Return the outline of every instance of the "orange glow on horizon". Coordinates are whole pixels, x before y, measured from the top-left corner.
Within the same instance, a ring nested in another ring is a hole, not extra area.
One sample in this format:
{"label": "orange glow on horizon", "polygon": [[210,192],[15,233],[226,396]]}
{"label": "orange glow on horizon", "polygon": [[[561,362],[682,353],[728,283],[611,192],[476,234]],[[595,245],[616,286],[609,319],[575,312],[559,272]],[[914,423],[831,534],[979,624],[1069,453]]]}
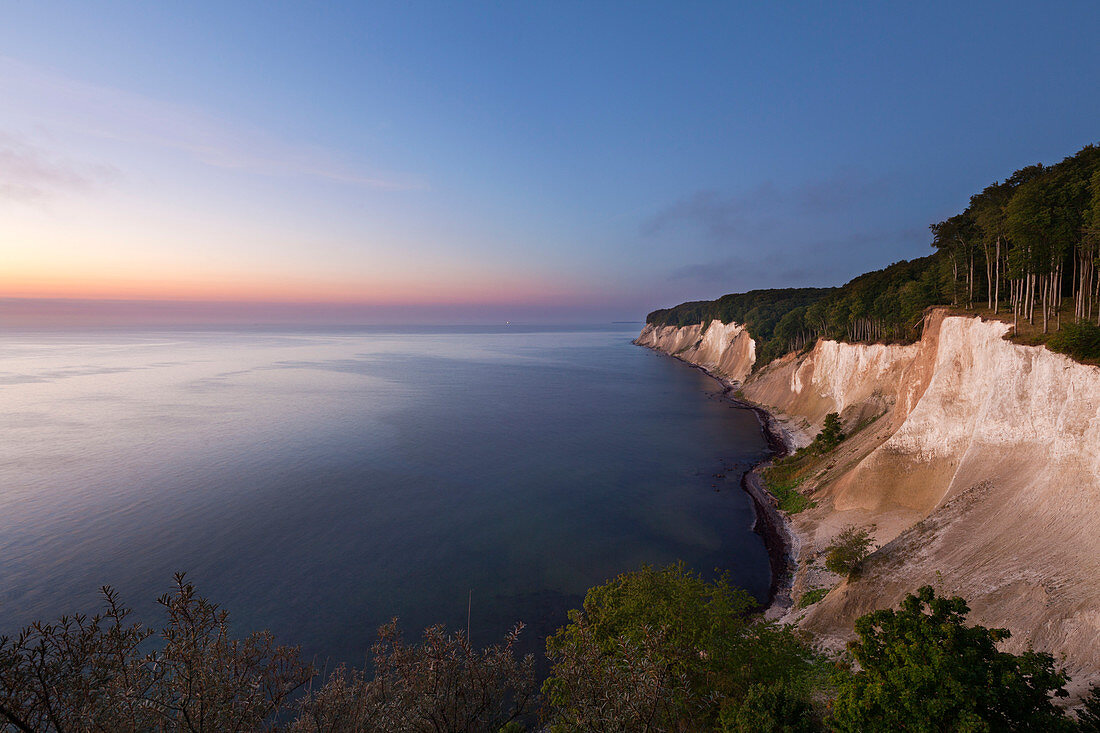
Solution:
{"label": "orange glow on horizon", "polygon": [[142,278],[116,275],[94,278],[59,275],[24,274],[8,271],[0,275],[0,298],[79,300],[99,300],[360,305],[458,305],[559,304],[584,298],[575,289],[560,286],[535,278],[494,279],[481,276],[474,280],[465,279],[461,282],[441,282],[439,277],[416,282],[335,280],[306,282],[302,280],[268,281],[228,277],[224,273],[204,279],[193,277],[161,278]]}

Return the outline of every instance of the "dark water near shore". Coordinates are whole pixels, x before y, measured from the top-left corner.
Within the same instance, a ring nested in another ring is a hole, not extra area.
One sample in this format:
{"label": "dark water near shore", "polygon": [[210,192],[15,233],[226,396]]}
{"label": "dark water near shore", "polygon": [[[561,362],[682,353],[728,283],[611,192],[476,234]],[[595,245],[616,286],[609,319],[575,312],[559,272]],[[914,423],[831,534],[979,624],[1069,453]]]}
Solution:
{"label": "dark water near shore", "polygon": [[433,622],[464,629],[472,590],[472,639],[479,645],[498,640],[514,620],[524,619],[530,646],[560,625],[586,588],[624,570],[682,559],[700,571],[729,570],[732,580],[763,600],[770,578],[762,539],[751,532],[752,506],[739,488],[740,473],[767,450],[755,417],[720,400],[716,384],[699,371],[631,344],[636,325],[597,330],[447,329],[409,331],[116,332],[93,334],[4,335],[0,347],[0,634],[36,619],[98,608],[97,587],[113,584],[144,620],[159,622],[151,601],[169,588],[173,571],[186,570],[201,592],[228,608],[239,631],[269,627],[281,641],[302,644],[309,655],[362,664],[378,625],[397,615],[409,634]]}

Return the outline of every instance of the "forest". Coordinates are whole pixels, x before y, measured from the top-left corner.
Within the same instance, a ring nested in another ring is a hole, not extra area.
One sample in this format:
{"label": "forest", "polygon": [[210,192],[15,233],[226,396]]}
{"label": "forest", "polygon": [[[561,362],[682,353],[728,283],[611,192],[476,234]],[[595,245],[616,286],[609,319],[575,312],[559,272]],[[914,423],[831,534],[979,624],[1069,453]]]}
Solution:
{"label": "forest", "polygon": [[762,366],[780,355],[812,345],[820,337],[859,342],[905,342],[919,339],[925,308],[941,304],[1012,322],[1015,336],[1027,330],[1033,343],[1043,343],[1083,360],[1100,358],[1100,203],[1100,147],[1089,145],[1055,165],[1029,164],[972,196],[964,211],[929,226],[934,254],[861,275],[839,288],[758,290],[707,301],[691,302],[649,313],[648,324],[681,326],[716,319],[744,323],[757,341],[757,364]]}

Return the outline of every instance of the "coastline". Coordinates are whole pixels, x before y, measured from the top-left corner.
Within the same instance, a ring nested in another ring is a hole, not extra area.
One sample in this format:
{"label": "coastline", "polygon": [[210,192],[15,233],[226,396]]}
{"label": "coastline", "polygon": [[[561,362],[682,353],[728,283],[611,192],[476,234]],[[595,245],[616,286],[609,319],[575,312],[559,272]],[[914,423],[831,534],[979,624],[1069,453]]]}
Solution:
{"label": "coastline", "polygon": [[797,566],[796,558],[800,542],[787,515],[779,509],[777,501],[767,490],[761,473],[775,460],[793,452],[797,446],[796,438],[783,428],[778,417],[764,408],[734,395],[740,385],[702,366],[652,347],[638,343],[635,339],[633,343],[697,369],[722,385],[722,397],[740,408],[752,411],[759,422],[762,434],[769,448],[769,455],[749,468],[742,476],[741,487],[750,498],[754,512],[753,531],[762,536],[769,559],[771,575],[768,597],[762,608],[768,619],[776,619],[787,613],[793,605],[791,591]]}
{"label": "coastline", "polygon": [[767,489],[762,473],[775,460],[789,455],[795,448],[794,439],[782,429],[776,416],[759,406],[733,396],[733,387],[725,385],[725,396],[736,405],[750,410],[756,415],[772,455],[752,466],[742,477],[742,488],[751,498],[755,514],[753,530],[763,538],[769,557],[772,573],[768,600],[765,606],[765,616],[771,619],[782,617],[793,605],[792,587],[797,569],[797,555],[801,544],[788,516],[779,509],[777,500]]}

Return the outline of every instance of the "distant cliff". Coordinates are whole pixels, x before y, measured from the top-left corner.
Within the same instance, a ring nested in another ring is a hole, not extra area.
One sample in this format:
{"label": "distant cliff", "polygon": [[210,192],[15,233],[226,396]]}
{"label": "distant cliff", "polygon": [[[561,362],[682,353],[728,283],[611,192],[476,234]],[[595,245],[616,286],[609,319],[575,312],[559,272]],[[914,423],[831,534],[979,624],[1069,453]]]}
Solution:
{"label": "distant cliff", "polygon": [[821,602],[787,616],[838,645],[851,635],[854,619],[872,609],[895,605],[908,592],[925,583],[969,600],[973,622],[1009,628],[1014,633],[1008,648],[1016,652],[1029,646],[1063,656],[1077,688],[1100,677],[1100,370],[1040,347],[1016,345],[1004,339],[1008,325],[934,311],[927,317],[920,341],[906,345],[859,344],[822,340],[803,354],[789,354],[752,372],[756,354],[752,336],[739,324],[705,323],[683,327],[647,325],[636,342],[707,368],[720,377],[740,382],[744,397],[786,417],[812,435],[829,412],[840,412],[847,430],[854,432],[801,488],[817,505],[792,517],[793,529],[801,539],[794,595],[821,581],[819,553],[844,525],[875,525],[879,545],[858,580],[841,582]]}
{"label": "distant cliff", "polygon": [[756,358],[754,340],[742,325],[734,323],[724,324],[716,320],[705,324],[699,324],[682,327],[646,325],[635,342],[677,357],[706,369],[717,376],[740,383],[750,373]]}

